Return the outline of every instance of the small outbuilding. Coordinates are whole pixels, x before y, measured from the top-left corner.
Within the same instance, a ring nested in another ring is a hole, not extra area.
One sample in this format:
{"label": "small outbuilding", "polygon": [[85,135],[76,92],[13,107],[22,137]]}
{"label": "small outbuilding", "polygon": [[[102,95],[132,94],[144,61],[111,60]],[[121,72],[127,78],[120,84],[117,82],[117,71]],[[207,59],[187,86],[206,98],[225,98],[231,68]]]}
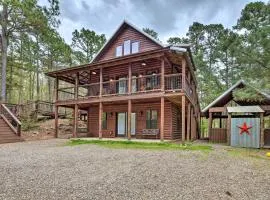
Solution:
{"label": "small outbuilding", "polygon": [[[253,87],[248,85],[242,80],[240,80],[211,103],[202,111],[202,116],[208,118],[208,136],[209,142],[218,143],[226,143],[232,146],[252,148],[270,147],[270,128],[269,124],[270,106],[270,95],[260,91]],[[245,90],[249,90],[248,95],[238,95],[242,92],[245,92]]]}

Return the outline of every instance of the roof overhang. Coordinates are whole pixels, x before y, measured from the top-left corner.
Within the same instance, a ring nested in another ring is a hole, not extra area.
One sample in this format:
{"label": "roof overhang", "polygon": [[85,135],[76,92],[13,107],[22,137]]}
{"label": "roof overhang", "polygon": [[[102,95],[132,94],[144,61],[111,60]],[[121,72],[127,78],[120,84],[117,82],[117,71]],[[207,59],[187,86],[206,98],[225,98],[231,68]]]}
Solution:
{"label": "roof overhang", "polygon": [[265,111],[261,108],[259,107],[261,106],[237,106],[235,107],[227,107],[228,114],[229,113],[264,113]]}

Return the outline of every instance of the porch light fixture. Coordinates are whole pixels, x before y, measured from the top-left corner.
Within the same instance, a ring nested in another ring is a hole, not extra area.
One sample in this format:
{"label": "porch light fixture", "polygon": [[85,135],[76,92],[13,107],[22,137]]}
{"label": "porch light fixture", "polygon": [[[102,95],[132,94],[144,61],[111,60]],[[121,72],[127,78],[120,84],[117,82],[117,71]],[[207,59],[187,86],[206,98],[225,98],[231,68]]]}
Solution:
{"label": "porch light fixture", "polygon": [[146,63],[144,62],[140,65],[145,66],[146,66]]}
{"label": "porch light fixture", "polygon": [[139,77],[142,77],[142,74],[139,74]]}
{"label": "porch light fixture", "polygon": [[91,72],[93,73],[91,74],[96,75],[96,72],[94,71]]}
{"label": "porch light fixture", "polygon": [[111,78],[110,81],[111,82],[114,80]]}

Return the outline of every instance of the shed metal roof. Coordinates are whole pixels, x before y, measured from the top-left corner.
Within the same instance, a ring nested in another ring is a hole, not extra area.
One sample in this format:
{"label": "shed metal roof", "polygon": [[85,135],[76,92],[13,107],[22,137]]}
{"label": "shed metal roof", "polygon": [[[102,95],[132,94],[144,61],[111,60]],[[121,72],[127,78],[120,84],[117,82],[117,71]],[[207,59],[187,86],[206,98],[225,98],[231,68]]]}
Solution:
{"label": "shed metal roof", "polygon": [[261,107],[260,109],[260,106],[239,106],[235,107],[227,107],[228,114],[229,113],[264,113],[264,109],[263,111]]}

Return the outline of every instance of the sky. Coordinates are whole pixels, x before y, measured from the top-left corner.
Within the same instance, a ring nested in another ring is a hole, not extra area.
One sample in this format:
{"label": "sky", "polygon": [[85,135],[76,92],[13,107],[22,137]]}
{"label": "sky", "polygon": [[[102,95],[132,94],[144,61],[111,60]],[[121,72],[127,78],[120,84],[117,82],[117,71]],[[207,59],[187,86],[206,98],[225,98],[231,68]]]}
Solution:
{"label": "sky", "polygon": [[[188,30],[189,26],[196,21],[205,24],[220,23],[229,28],[235,25],[241,13],[241,11],[247,3],[252,2],[249,0],[60,0],[60,16],[61,24],[58,30],[67,43],[71,43],[72,33],[75,29],[87,28],[88,29],[93,30],[99,34],[104,33],[108,39],[121,23],[126,20],[140,28],[148,27],[155,30],[159,35],[159,39],[165,43],[169,37],[184,36]],[[40,0],[42,4],[47,0]]]}

